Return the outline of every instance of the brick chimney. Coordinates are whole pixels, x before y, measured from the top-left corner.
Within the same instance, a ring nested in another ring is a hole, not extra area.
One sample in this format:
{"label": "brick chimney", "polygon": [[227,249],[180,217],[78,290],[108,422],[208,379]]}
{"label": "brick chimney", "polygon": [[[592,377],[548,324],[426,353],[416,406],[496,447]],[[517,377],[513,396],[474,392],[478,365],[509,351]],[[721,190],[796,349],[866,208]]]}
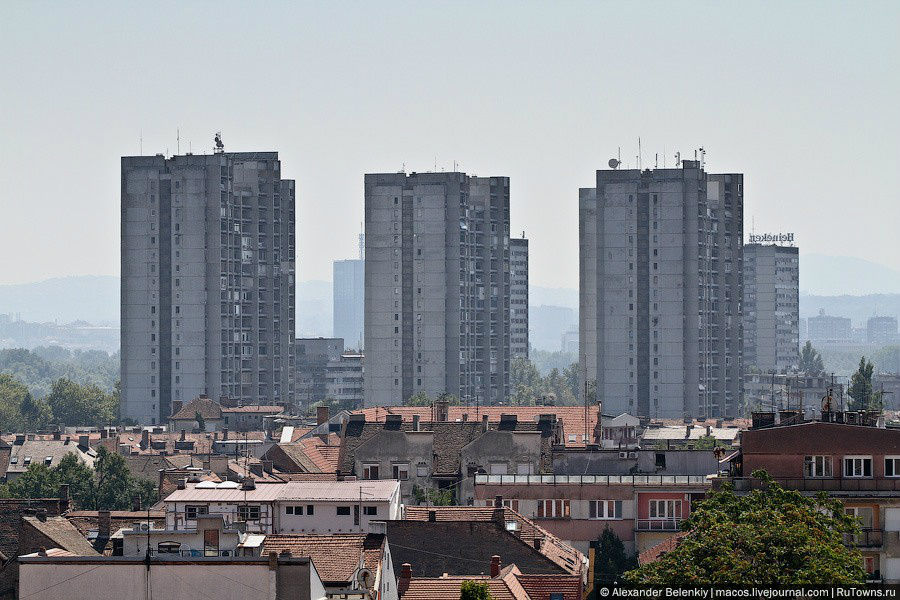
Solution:
{"label": "brick chimney", "polygon": [[69,484],[62,484],[59,488],[59,499],[58,503],[59,507],[59,513],[62,514],[69,510],[69,505],[70,501],[69,494]]}
{"label": "brick chimney", "polygon": [[329,407],[321,405],[316,408],[316,419],[317,425],[321,425],[329,420]]}
{"label": "brick chimney", "polygon": [[401,572],[397,582],[399,596],[403,596],[409,588],[410,581],[412,577],[411,563],[403,563],[401,567]]}
{"label": "brick chimney", "polygon": [[493,579],[498,576],[500,572],[501,564],[500,555],[494,555],[491,557],[490,570],[490,575]]}
{"label": "brick chimney", "polygon": [[449,420],[449,401],[445,400],[438,400],[434,402],[435,412],[435,420],[441,422],[445,422]]}
{"label": "brick chimney", "polygon": [[98,537],[105,539],[109,539],[111,530],[111,514],[109,510],[100,510],[98,513]]}
{"label": "brick chimney", "polygon": [[141,449],[147,449],[150,445],[150,435],[149,430],[142,430],[141,439],[140,445]]}
{"label": "brick chimney", "polygon": [[142,510],[142,504],[140,495],[136,494],[132,498],[132,509],[134,512],[138,512]]}
{"label": "brick chimney", "polygon": [[489,418],[487,414],[483,415],[482,416],[482,423],[481,430],[484,432],[488,431],[489,427]]}
{"label": "brick chimney", "polygon": [[186,431],[185,429],[181,429],[180,432],[180,441],[185,441],[186,437]]}

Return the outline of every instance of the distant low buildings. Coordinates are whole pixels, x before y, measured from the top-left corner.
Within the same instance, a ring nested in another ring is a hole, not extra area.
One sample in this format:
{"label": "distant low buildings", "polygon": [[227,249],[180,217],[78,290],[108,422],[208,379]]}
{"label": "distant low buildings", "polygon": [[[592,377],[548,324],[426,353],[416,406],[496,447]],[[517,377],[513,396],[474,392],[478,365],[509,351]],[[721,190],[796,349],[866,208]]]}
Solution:
{"label": "distant low buildings", "polygon": [[871,344],[894,344],[900,342],[900,336],[898,336],[898,322],[896,317],[892,316],[873,316],[868,319],[866,331],[867,335],[866,340]]}
{"label": "distant low buildings", "polygon": [[327,367],[330,362],[339,360],[344,351],[344,338],[297,338],[295,342],[296,396],[296,404],[300,407],[307,408],[317,402],[322,402],[328,395]]}
{"label": "distant low buildings", "polygon": [[807,334],[808,338],[813,344],[818,343],[848,343],[852,340],[851,319],[845,317],[826,315],[824,309],[820,309],[819,315],[807,318]]}

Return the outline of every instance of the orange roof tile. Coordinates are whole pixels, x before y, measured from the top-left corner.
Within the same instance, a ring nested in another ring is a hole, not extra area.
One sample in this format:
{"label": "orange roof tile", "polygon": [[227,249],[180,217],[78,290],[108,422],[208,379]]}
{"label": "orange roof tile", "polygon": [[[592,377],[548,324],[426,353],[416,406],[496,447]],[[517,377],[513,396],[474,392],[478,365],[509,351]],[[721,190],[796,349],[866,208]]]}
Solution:
{"label": "orange roof tile", "polygon": [[373,572],[378,570],[383,555],[385,535],[376,534],[332,534],[330,535],[267,535],[263,544],[262,554],[266,555],[273,551],[279,554],[286,549],[293,556],[311,557],[321,579],[328,584],[343,584],[351,581],[361,559],[366,568]]}

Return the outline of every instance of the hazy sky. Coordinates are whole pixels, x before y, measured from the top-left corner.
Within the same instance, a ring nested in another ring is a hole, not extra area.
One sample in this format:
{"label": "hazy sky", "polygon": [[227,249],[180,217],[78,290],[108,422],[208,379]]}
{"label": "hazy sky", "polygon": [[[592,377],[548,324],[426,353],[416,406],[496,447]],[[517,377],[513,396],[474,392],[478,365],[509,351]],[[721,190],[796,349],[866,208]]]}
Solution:
{"label": "hazy sky", "polygon": [[531,238],[531,282],[536,285],[578,287],[577,188],[592,185],[594,175],[621,146],[624,162],[633,164],[640,135],[644,166],[653,166],[655,153],[693,155],[694,147],[706,147],[708,170],[745,172],[746,231],[753,216],[757,231],[795,231],[802,252],[863,257],[900,269],[900,34],[900,2],[413,2],[19,2],[4,0],[0,10],[0,283],[26,282],[67,274],[117,274],[119,270],[119,156],[137,154],[142,131],[144,154],[176,151],[176,128],[181,128],[181,151],[209,152],[215,130],[222,130],[227,151],[278,150],[284,176],[297,179],[299,279],[331,279],[331,260],[355,256],[362,213],[364,172],[452,168],[454,159],[466,173],[511,177],[512,229]]}

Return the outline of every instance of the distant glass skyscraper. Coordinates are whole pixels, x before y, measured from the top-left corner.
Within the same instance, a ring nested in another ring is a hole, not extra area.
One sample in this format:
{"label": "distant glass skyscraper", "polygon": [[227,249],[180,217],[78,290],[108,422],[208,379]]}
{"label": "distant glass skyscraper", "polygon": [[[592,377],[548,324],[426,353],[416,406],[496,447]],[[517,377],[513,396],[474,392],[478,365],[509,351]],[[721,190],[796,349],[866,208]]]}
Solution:
{"label": "distant glass skyscraper", "polygon": [[603,402],[604,413],[614,415],[626,412],[639,416],[670,418],[735,415],[739,412],[742,386],[741,371],[742,230],[743,178],[740,174],[707,175],[698,161],[682,161],[681,168],[597,170],[595,188],[580,189],[580,365],[583,378],[596,387],[596,397]]}
{"label": "distant glass skyscraper", "polygon": [[121,167],[121,416],[146,424],[166,423],[174,402],[185,402],[202,393],[216,399],[224,396],[245,404],[289,404],[294,396],[293,358],[295,287],[295,181],[282,179],[278,152],[218,153],[208,155],[122,157]]}
{"label": "distant glass skyscraper", "polygon": [[343,339],[345,348],[351,349],[362,350],[364,345],[364,298],[365,264],[363,259],[334,260],[333,267],[333,337]]}

